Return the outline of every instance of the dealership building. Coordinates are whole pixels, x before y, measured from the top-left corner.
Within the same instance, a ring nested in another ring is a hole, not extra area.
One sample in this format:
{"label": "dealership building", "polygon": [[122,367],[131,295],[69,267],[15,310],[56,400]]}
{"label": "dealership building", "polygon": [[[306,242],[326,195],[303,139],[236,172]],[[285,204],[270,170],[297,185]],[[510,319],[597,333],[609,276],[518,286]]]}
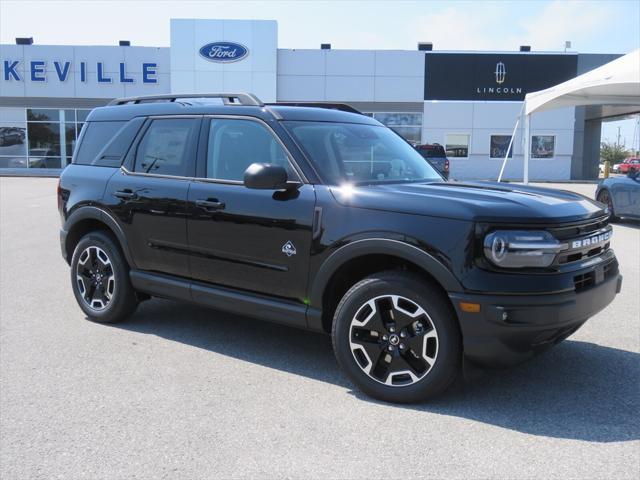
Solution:
{"label": "dealership building", "polygon": [[[550,87],[611,61],[620,55],[589,54],[527,51],[526,46],[515,52],[463,52],[439,51],[430,44],[420,44],[416,50],[340,50],[323,43],[318,49],[278,49],[278,22],[269,20],[208,20],[171,19],[170,47],[137,47],[122,41],[120,46],[61,46],[32,44],[29,39],[17,39],[16,44],[0,46],[0,172],[38,173],[60,169],[70,161],[79,132],[91,108],[107,104],[112,98],[171,93],[252,92],[265,102],[345,102],[384,123],[415,144],[438,143],[446,147],[453,179],[497,178],[526,93]],[[540,113],[532,116],[530,178],[534,180],[588,179],[597,177],[601,121],[609,115],[606,108],[570,107]],[[517,129],[504,177],[517,180],[523,177],[523,128]]]}

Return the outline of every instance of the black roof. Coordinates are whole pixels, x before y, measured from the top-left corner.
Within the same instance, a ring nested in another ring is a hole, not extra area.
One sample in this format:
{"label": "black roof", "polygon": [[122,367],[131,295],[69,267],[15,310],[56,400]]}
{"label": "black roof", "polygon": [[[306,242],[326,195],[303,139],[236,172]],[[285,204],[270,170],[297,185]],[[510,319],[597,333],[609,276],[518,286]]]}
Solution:
{"label": "black roof", "polygon": [[127,121],[133,118],[143,116],[182,115],[232,115],[257,117],[267,121],[278,120],[317,121],[355,123],[381,125],[372,118],[357,112],[354,108],[344,104],[326,103],[302,103],[264,104],[254,96],[247,94],[234,94],[232,98],[247,98],[243,103],[228,101],[226,97],[219,102],[211,99],[220,99],[221,94],[212,94],[206,95],[194,94],[189,96],[183,95],[167,95],[114,100],[108,106],[95,108],[88,116],[87,121]]}

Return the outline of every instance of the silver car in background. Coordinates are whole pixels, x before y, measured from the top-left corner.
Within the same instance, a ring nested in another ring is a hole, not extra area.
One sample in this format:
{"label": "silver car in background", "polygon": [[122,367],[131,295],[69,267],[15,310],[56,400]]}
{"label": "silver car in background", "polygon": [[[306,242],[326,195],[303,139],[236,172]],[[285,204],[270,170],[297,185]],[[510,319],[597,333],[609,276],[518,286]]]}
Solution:
{"label": "silver car in background", "polygon": [[595,196],[596,200],[608,206],[611,214],[611,221],[616,220],[621,217],[639,219],[640,221],[640,171],[632,167],[626,176],[609,177],[600,181],[597,187]]}

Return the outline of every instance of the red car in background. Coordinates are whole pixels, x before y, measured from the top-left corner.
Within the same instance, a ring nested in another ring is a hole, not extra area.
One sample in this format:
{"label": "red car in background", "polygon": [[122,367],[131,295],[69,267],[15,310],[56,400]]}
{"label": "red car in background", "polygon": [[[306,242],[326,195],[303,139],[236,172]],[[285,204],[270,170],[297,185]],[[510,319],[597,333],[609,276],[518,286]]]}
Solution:
{"label": "red car in background", "polygon": [[618,163],[618,168],[617,173],[627,174],[630,168],[633,167],[640,170],[640,158],[636,157],[629,157],[619,164]]}

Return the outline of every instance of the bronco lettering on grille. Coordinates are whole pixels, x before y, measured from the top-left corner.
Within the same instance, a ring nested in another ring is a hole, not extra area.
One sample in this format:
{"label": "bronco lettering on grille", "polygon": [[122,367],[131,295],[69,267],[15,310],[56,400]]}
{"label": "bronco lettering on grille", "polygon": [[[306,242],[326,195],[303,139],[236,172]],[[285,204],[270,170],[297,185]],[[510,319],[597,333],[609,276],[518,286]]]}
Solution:
{"label": "bronco lettering on grille", "polygon": [[571,241],[571,248],[573,249],[582,248],[587,246],[596,245],[600,243],[604,242],[610,239],[612,232],[613,231],[609,231],[604,233],[583,239]]}

